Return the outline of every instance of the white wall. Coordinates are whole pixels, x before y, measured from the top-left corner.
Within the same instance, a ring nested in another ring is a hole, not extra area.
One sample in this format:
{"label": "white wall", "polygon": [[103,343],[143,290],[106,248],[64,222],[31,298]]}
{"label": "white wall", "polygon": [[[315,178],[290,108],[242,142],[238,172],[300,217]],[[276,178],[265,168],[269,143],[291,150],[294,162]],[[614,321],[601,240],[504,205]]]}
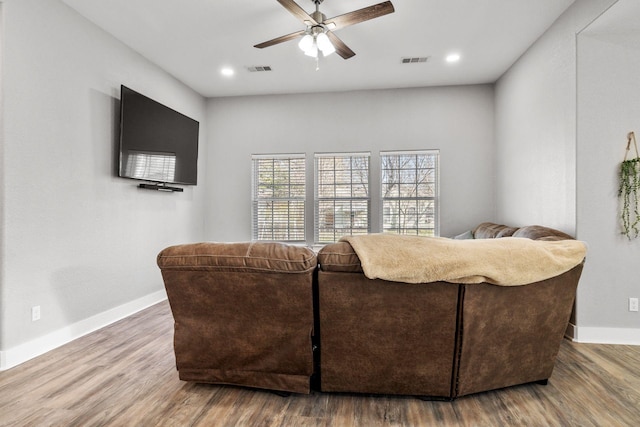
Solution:
{"label": "white wall", "polygon": [[[638,7],[636,0],[581,0],[575,2],[496,84],[497,211],[502,221],[511,224],[539,223],[562,229],[587,242],[589,249],[576,300],[573,335],[578,342],[640,343],[640,314],[628,312],[628,297],[640,297],[640,288],[636,269],[640,248],[637,241],[630,242],[619,235],[617,189],[617,168],[624,155],[627,131],[638,129],[640,113],[638,77],[640,38],[637,33]],[[625,3],[635,6],[635,12],[631,17],[636,33],[612,36],[589,31],[591,23],[596,24]]]}
{"label": "white wall", "polygon": [[[164,287],[154,258],[161,249],[170,244],[201,239],[204,232],[203,203],[205,196],[204,158],[206,154],[205,100],[200,96],[56,0],[7,0],[2,4],[3,20],[2,46],[3,128],[1,183],[3,217],[0,256],[2,262],[0,352],[5,367],[74,335],[135,309],[135,302],[145,304],[161,298]],[[171,194],[137,189],[136,182],[115,177],[120,84],[126,85],[201,121],[200,186],[186,188],[184,193]],[[42,320],[31,322],[31,306],[41,306]]]}
{"label": "white wall", "polygon": [[575,234],[576,166],[576,34],[615,0],[579,0],[574,3],[550,28],[496,83],[496,207],[500,221],[512,225],[541,224]]}
{"label": "white wall", "polygon": [[[606,342],[616,336],[618,342],[624,340],[640,344],[640,313],[628,312],[628,297],[640,297],[640,278],[638,271],[640,256],[640,239],[630,240],[621,235],[620,214],[617,195],[619,166],[625,154],[627,132],[634,131],[640,138],[640,28],[636,25],[640,16],[640,6],[636,0],[621,0],[578,36],[578,167],[577,184],[578,218],[577,222],[578,236],[589,243],[589,251],[585,274],[581,282],[577,303],[578,340]],[[634,25],[624,27],[621,21],[630,22]],[[633,147],[628,158],[636,158]]]}
{"label": "white wall", "polygon": [[221,98],[209,100],[207,114],[209,150],[207,178],[210,195],[207,205],[207,239],[222,241],[250,240],[251,236],[251,153],[307,153],[307,167],[312,168],[313,152],[371,151],[372,181],[379,179],[376,170],[379,150],[410,149],[440,149],[441,235],[447,236],[469,230],[480,222],[494,219],[493,132],[493,87],[489,85],[475,86],[388,90],[318,94]]}

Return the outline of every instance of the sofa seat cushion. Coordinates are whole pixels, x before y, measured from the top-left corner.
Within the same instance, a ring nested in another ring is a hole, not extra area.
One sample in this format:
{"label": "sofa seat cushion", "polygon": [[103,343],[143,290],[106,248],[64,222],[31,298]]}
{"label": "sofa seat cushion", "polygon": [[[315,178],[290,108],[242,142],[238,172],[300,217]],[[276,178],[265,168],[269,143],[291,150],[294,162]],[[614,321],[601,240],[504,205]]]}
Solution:
{"label": "sofa seat cushion", "polygon": [[158,266],[163,270],[209,270],[245,272],[303,273],[313,270],[317,267],[317,259],[315,254],[310,248],[288,244],[272,242],[243,242],[241,243],[200,243],[171,246],[163,250],[157,257]]}

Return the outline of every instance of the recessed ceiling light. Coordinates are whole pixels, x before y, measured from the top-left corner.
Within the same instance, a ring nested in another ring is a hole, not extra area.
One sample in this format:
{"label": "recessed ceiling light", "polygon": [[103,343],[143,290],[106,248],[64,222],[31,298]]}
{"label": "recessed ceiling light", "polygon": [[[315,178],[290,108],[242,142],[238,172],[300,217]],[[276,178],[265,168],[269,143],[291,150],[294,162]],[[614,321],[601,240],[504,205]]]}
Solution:
{"label": "recessed ceiling light", "polygon": [[223,76],[229,77],[234,75],[235,73],[235,72],[232,68],[228,67],[224,67],[226,68],[222,68],[221,71],[220,71]]}
{"label": "recessed ceiling light", "polygon": [[462,57],[458,54],[456,53],[452,53],[446,56],[446,62],[450,63],[454,63],[458,62],[461,58]]}

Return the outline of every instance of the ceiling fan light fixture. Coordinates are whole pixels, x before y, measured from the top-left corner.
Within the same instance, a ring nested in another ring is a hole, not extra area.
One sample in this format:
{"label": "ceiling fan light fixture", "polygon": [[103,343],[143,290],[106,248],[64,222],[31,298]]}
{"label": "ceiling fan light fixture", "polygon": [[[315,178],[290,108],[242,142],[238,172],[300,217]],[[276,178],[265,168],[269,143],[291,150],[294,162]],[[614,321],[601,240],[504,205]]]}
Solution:
{"label": "ceiling fan light fixture", "polygon": [[317,47],[314,46],[314,47],[304,52],[305,55],[313,58],[317,58],[318,56],[318,51]]}
{"label": "ceiling fan light fixture", "polygon": [[298,44],[299,48],[306,53],[307,51],[313,47],[314,43],[314,38],[310,34],[306,34],[300,41]]}
{"label": "ceiling fan light fixture", "polygon": [[314,42],[308,49],[304,51],[304,54],[311,57],[316,58],[318,57],[318,48],[316,43]]}
{"label": "ceiling fan light fixture", "polygon": [[299,48],[308,56],[315,58],[317,58],[320,50],[325,57],[335,52],[336,50],[321,26],[316,26],[309,30],[309,33],[304,35],[298,44]]}
{"label": "ceiling fan light fixture", "polygon": [[318,47],[322,52],[324,56],[327,56],[335,52],[336,50],[326,34],[327,33],[319,33],[316,38],[316,42]]}

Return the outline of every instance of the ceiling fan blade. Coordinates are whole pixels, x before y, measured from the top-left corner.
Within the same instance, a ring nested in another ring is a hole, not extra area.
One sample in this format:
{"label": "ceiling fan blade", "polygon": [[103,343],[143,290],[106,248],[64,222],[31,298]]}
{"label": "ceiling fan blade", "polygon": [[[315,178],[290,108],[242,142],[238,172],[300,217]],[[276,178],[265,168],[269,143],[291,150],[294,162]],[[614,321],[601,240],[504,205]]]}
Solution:
{"label": "ceiling fan blade", "polygon": [[331,31],[327,31],[326,33],[329,39],[335,48],[336,49],[336,53],[344,59],[348,59],[355,56],[355,52],[354,52],[339,38]]}
{"label": "ceiling fan blade", "polygon": [[296,32],[275,38],[271,40],[263,42],[253,46],[260,49],[272,46],[281,43],[300,37],[305,34],[305,29],[300,31]]}
{"label": "ceiling fan blade", "polygon": [[308,25],[318,25],[318,22],[296,3],[292,0],[276,0],[291,13],[303,22]]}
{"label": "ceiling fan blade", "polygon": [[369,20],[392,13],[395,11],[394,7],[390,1],[386,1],[381,3],[331,18],[325,20],[323,24],[328,26],[331,30],[335,30]]}

